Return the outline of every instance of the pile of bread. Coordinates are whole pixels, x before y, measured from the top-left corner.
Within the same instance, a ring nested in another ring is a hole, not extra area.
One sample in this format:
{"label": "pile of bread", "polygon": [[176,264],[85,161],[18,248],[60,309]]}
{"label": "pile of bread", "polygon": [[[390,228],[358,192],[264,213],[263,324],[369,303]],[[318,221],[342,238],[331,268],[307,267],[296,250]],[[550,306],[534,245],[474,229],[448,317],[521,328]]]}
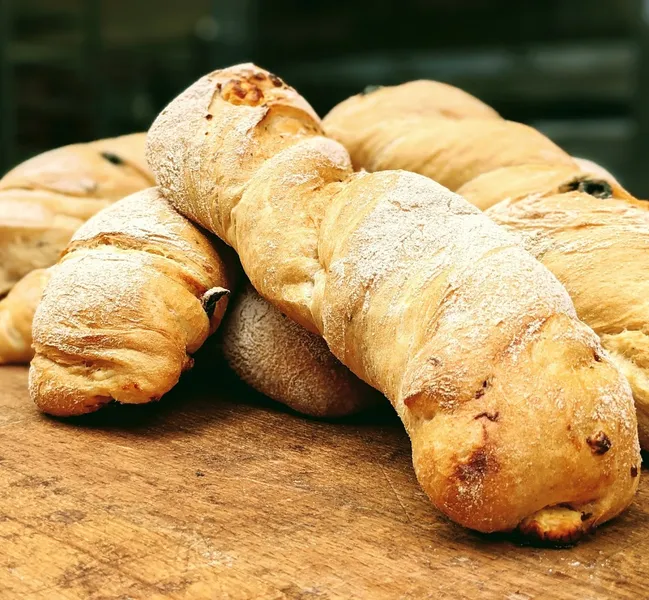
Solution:
{"label": "pile of bread", "polygon": [[445,84],[425,80],[376,89],[341,102],[322,122],[302,96],[279,78],[254,65],[244,64],[210,73],[189,87],[158,116],[148,133],[61,148],[27,161],[0,179],[0,295],[0,362],[30,362],[29,394],[42,411],[63,417],[94,411],[109,402],[146,403],[165,395],[193,363],[192,356],[219,326],[227,362],[249,385],[299,411],[316,416],[341,416],[371,405],[386,396],[410,434],[416,477],[434,504],[453,520],[479,531],[516,531],[533,539],[568,544],[627,508],[640,481],[640,444],[649,448],[649,284],[644,277],[644,263],[649,263],[649,211],[603,169],[570,156],[535,129],[505,120],[476,98]]}

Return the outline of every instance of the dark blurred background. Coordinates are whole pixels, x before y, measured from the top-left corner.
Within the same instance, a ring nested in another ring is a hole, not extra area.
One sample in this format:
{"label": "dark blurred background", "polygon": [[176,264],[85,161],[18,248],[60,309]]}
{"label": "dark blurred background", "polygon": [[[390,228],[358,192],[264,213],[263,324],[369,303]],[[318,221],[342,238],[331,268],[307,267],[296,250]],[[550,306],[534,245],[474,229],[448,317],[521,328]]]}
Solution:
{"label": "dark blurred background", "polygon": [[200,75],[220,66],[250,59],[277,73],[300,90],[322,115],[337,102],[371,84],[392,84],[416,78],[437,79],[458,85],[482,98],[508,118],[534,124],[572,154],[593,159],[614,172],[635,194],[649,198],[649,0],[333,0],[15,0],[0,0],[0,172],[35,153],[64,144],[146,129],[157,113],[171,98]]}

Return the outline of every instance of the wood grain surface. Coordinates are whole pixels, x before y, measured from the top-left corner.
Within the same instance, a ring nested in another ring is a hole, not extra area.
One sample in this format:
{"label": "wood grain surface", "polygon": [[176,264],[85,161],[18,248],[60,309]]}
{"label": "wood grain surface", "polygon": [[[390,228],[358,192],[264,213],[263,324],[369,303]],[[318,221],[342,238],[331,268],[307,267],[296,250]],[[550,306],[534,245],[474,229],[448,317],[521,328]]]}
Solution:
{"label": "wood grain surface", "polygon": [[173,394],[154,406],[111,407],[93,416],[68,422],[39,415],[27,397],[25,368],[0,368],[0,599],[287,599],[500,598],[508,600],[560,599],[649,598],[645,556],[649,549],[649,485],[643,480],[635,504],[628,512],[572,549],[523,548],[506,537],[477,535],[450,523],[433,508],[418,487],[411,468],[409,442],[398,420],[388,409],[335,423],[303,419],[247,389],[218,367],[208,374],[189,374]]}

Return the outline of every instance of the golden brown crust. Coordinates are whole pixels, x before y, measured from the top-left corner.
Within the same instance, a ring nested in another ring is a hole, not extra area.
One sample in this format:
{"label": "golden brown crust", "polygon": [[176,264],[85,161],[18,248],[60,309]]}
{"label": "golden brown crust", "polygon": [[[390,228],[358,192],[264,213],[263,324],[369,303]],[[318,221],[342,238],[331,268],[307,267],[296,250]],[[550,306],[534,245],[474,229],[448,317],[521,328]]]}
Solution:
{"label": "golden brown crust", "polygon": [[[551,270],[568,289],[580,317],[600,335],[603,345],[630,382],[637,405],[641,444],[649,449],[649,343],[647,336],[649,309],[645,308],[646,289],[644,272],[649,268],[647,248],[649,241],[648,203],[634,199],[611,174],[592,162],[570,157],[558,148],[549,148],[540,133],[493,117],[461,121],[442,118],[436,107],[447,101],[438,96],[447,93],[441,88],[420,88],[410,97],[414,108],[391,112],[391,120],[387,119],[385,109],[393,105],[391,95],[400,100],[408,90],[408,84],[382,90],[367,107],[362,123],[351,118],[362,104],[367,104],[367,96],[358,95],[340,104],[325,118],[325,128],[349,148],[356,165],[371,170],[397,167],[444,179],[449,186],[511,231],[522,235],[528,249]],[[488,139],[483,132],[499,129],[507,134]],[[402,122],[410,123],[410,130],[403,127]]]}
{"label": "golden brown crust", "polygon": [[564,283],[582,319],[598,333],[604,346],[630,382],[636,402],[641,445],[649,448],[649,359],[648,316],[644,300],[649,292],[649,283],[644,275],[646,258],[649,254],[649,211],[639,209],[625,200],[595,198],[590,195],[575,192],[545,197],[530,196],[500,203],[486,213],[498,223],[520,235],[529,251],[536,256]]}
{"label": "golden brown crust", "polygon": [[458,88],[441,82],[426,80],[416,80],[392,87],[370,87],[364,92],[352,97],[333,108],[327,118],[331,121],[343,123],[353,123],[354,127],[344,127],[351,131],[359,131],[367,126],[383,120],[391,120],[396,118],[441,116],[452,119],[464,119],[468,118],[485,119],[500,119],[498,113],[492,108],[478,99]]}
{"label": "golden brown crust", "polygon": [[49,279],[49,269],[38,269],[31,272],[18,282],[4,299],[0,300],[0,364],[17,363],[27,363],[33,358],[32,339],[32,322],[34,314],[42,296],[43,291]]}
{"label": "golden brown crust", "polygon": [[499,119],[449,119],[438,116],[407,117],[378,121],[358,131],[355,126],[346,119],[334,119],[328,114],[325,124],[327,134],[342,143],[349,151],[355,168],[363,168],[371,172],[389,169],[402,169],[417,172],[432,179],[454,191],[479,176],[500,167],[548,163],[554,165],[575,166],[574,160],[539,132],[525,125]]}
{"label": "golden brown crust", "polygon": [[233,301],[223,328],[223,352],[229,365],[241,379],[263,394],[302,413],[318,417],[338,417],[355,413],[379,402],[380,395],[356,377],[332,355],[322,337],[306,331],[259,296],[249,284]]}
{"label": "golden brown crust", "polygon": [[192,355],[220,323],[227,304],[227,294],[232,282],[231,268],[222,258],[225,249],[214,245],[201,230],[179,215],[160,197],[155,187],[128,197],[96,215],[77,231],[60,261],[51,271],[51,277],[35,316],[33,327],[35,356],[30,368],[30,393],[40,410],[54,415],[69,416],[93,411],[112,400],[125,403],[143,403],[158,399],[175,385],[182,371],[192,366]]}
{"label": "golden brown crust", "polygon": [[[463,199],[425,177],[407,172],[353,173],[350,158],[341,145],[321,135],[320,124],[296,92],[282,83],[269,86],[272,76],[252,64],[213,72],[186,90],[161,113],[149,132],[147,156],[165,195],[182,212],[213,230],[237,251],[247,275],[260,294],[297,322],[323,336],[334,355],[357,375],[385,394],[396,408],[412,440],[414,465],[420,483],[436,505],[461,524],[483,531],[511,530],[538,512],[564,503],[577,511],[587,504],[596,523],[612,518],[630,503],[638,482],[629,472],[640,461],[635,416],[628,384],[603,351],[595,334],[578,321],[568,295],[555,278],[511,237]],[[602,431],[612,443],[607,453],[594,454],[586,440]],[[568,165],[572,160],[548,142],[545,146]],[[234,100],[228,89],[241,89]]]}
{"label": "golden brown crust", "polygon": [[140,133],[121,137],[64,147],[41,154],[17,166],[0,179],[0,296],[8,292],[15,283],[32,269],[49,267],[55,262],[76,229],[87,219],[116,200],[154,184],[153,178],[146,165],[144,155],[145,134]]}
{"label": "golden brown crust", "polygon": [[510,167],[502,167],[485,173],[466,183],[457,192],[483,211],[505,200],[517,200],[532,196],[547,196],[576,191],[582,191],[594,197],[625,199],[628,203],[640,205],[640,201],[635,199],[612,178],[586,173],[577,165],[529,164]]}
{"label": "golden brown crust", "polygon": [[[0,191],[19,190],[37,192],[49,192],[60,196],[93,200],[105,199],[115,201],[152,184],[153,178],[146,164],[145,155],[146,133],[138,133],[129,135],[86,143],[66,146],[40,154],[22,163],[6,174],[0,181]],[[97,211],[78,213],[74,202],[62,202],[60,213],[87,219]],[[82,202],[81,206],[89,206]]]}
{"label": "golden brown crust", "polygon": [[566,506],[556,506],[549,509],[543,510],[523,520],[519,527],[519,531],[526,536],[532,537],[552,545],[567,546],[575,543],[592,528],[592,517],[587,512],[574,510]]}

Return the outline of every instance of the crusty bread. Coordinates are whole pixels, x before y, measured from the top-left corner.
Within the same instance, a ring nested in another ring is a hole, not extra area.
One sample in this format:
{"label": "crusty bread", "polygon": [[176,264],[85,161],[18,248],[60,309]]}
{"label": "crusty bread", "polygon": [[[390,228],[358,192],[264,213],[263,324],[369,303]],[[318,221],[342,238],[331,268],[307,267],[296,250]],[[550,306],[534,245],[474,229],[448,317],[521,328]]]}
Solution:
{"label": "crusty bread", "polygon": [[527,248],[545,264],[565,285],[579,311],[580,316],[599,334],[603,346],[622,370],[631,384],[636,402],[641,446],[649,449],[649,324],[645,298],[649,297],[649,281],[645,274],[647,257],[649,253],[649,211],[639,209],[622,200],[597,198],[583,193],[573,193],[540,197],[532,195],[496,204],[486,213],[496,222],[521,235]]}
{"label": "crusty bread", "polygon": [[373,389],[357,378],[332,355],[322,337],[309,332],[287,317],[258,295],[249,284],[232,302],[222,329],[224,355],[230,367],[251,387],[299,412],[318,417],[337,417],[355,413],[379,401],[381,396]]}
{"label": "crusty bread", "polygon": [[[0,210],[7,212],[0,218],[11,238],[18,241],[18,247],[5,246],[7,272],[19,274],[29,271],[34,265],[49,264],[67,244],[72,233],[94,212],[118,199],[119,194],[147,186],[152,179],[144,159],[144,134],[72,146],[49,152],[28,161],[7,175],[3,184],[14,199],[0,200]],[[226,355],[233,370],[255,389],[306,414],[322,417],[335,417],[359,412],[379,396],[373,389],[361,382],[333,357],[322,339],[303,330],[250,291],[239,299],[225,337]],[[46,271],[39,269],[26,275],[0,304],[0,363],[28,363],[33,357],[31,326],[33,317],[47,280]],[[248,315],[264,312],[263,322],[249,319]],[[280,362],[273,349],[283,347]],[[56,210],[68,213],[61,216]],[[11,222],[16,225],[9,232]]]}
{"label": "crusty bread", "polygon": [[[363,128],[367,124],[373,124],[378,120],[391,120],[396,116],[441,116],[452,119],[476,118],[481,119],[500,119],[499,114],[491,107],[470,94],[456,87],[442,82],[427,80],[415,80],[396,86],[368,86],[364,92],[354,98],[363,97],[362,101],[345,102],[344,107],[346,115],[358,124],[357,131]],[[334,115],[338,107],[331,110]]]}
{"label": "crusty bread", "polygon": [[63,147],[37,156],[17,166],[0,180],[0,296],[5,295],[17,281],[33,269],[49,267],[54,264],[73,234],[83,222],[103,208],[127,195],[153,185],[153,178],[146,165],[144,155],[145,134],[139,133],[122,137]]}
{"label": "crusty bread", "polygon": [[439,508],[458,522],[481,531],[519,530],[533,537],[566,543],[620,512],[630,503],[638,482],[639,452],[635,416],[629,385],[601,347],[596,335],[578,320],[565,288],[514,239],[463,199],[425,177],[407,172],[353,173],[349,155],[341,145],[323,136],[320,122],[308,104],[280,79],[253,65],[242,65],[208,74],[175,99],[156,120],[149,133],[147,155],[163,194],[184,214],[214,232],[237,251],[245,271],[258,292],[289,317],[325,339],[333,354],[358,376],[389,397],[412,439],[414,468],[424,489]]}
{"label": "crusty bread", "polygon": [[634,198],[613,179],[600,179],[584,172],[576,165],[557,165],[552,163],[544,164],[535,163],[524,165],[498,168],[487,172],[464,184],[458,189],[458,193],[482,210],[486,210],[505,199],[515,200],[532,196],[544,196],[581,191],[592,197],[613,198],[623,199],[629,204],[633,204],[644,210],[644,205]]}
{"label": "crusty bread", "polygon": [[[504,199],[531,192],[556,193],[575,190],[589,184],[595,189],[604,185],[609,196],[633,199],[607,171],[591,162],[571,157],[541,133],[525,125],[505,120],[479,100],[452,86],[430,81],[415,81],[353,96],[333,108],[323,121],[327,134],[342,143],[349,152],[355,168],[371,171],[400,168],[425,175],[464,196],[483,210]],[[457,108],[451,113],[447,107],[454,104]]]}
{"label": "crusty bread", "polygon": [[[350,149],[355,167],[375,171],[390,169],[403,169],[417,172],[431,178],[453,191],[480,175],[501,167],[542,163],[547,159],[554,165],[575,166],[572,158],[539,132],[525,125],[497,119],[447,119],[439,117],[414,117],[382,121],[365,130],[365,136],[350,135],[338,121],[329,116],[326,122],[327,132]],[[355,146],[350,146],[354,141],[359,143]]]}
{"label": "crusty bread", "polygon": [[30,367],[30,393],[40,409],[53,415],[68,416],[91,412],[112,400],[124,403],[144,403],[158,399],[175,385],[182,371],[192,366],[191,356],[218,326],[224,313],[232,280],[231,268],[223,258],[226,249],[177,213],[159,195],[156,187],[125,198],[87,221],[75,234],[59,263],[51,269],[51,277],[35,315],[33,329],[35,356]]}
{"label": "crusty bread", "polygon": [[33,358],[32,339],[32,322],[34,314],[42,296],[43,291],[49,279],[49,269],[37,269],[32,271],[17,283],[5,298],[0,301],[0,364],[15,363],[27,363]]}
{"label": "crusty bread", "polygon": [[[478,119],[472,113],[464,120],[444,118],[437,107],[451,100],[455,91],[445,100],[446,88],[419,85],[416,89],[406,84],[371,94],[361,94],[348,99],[332,110],[325,120],[326,130],[349,148],[356,165],[371,170],[397,167],[440,178],[496,221],[513,232],[522,234],[528,249],[554,273],[570,292],[579,316],[599,334],[603,345],[631,383],[638,411],[641,445],[649,450],[649,310],[646,306],[647,287],[644,274],[649,266],[649,203],[637,200],[627,192],[611,174],[592,162],[570,157],[537,131],[487,115]],[[400,100],[409,89],[411,106]],[[486,130],[494,133],[494,139],[485,136]],[[364,114],[362,123],[356,118],[360,111]],[[399,109],[385,115],[397,103]],[[403,122],[410,123],[410,130],[404,129]]]}

